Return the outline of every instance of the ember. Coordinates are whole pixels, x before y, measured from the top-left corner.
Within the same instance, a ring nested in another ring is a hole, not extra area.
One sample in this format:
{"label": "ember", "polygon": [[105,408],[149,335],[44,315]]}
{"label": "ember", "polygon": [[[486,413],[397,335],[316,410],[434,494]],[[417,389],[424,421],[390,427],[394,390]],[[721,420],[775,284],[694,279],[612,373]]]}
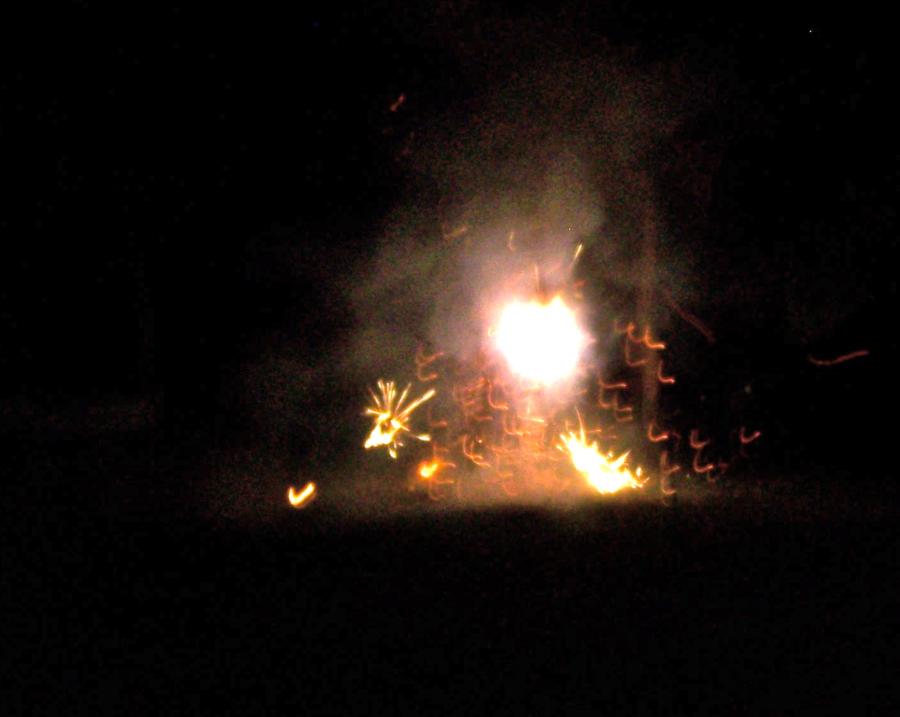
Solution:
{"label": "ember", "polygon": [[301,508],[306,506],[315,496],[317,488],[315,482],[308,482],[300,492],[296,492],[292,485],[288,491],[288,502],[295,508]]}

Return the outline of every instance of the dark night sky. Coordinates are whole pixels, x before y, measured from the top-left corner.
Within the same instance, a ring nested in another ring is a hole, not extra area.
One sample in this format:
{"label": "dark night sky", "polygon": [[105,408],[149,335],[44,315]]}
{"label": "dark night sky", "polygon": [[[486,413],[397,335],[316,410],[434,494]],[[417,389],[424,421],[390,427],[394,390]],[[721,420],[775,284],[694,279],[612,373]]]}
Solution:
{"label": "dark night sky", "polygon": [[[4,668],[3,714],[277,714],[296,702],[301,714],[595,714],[766,714],[897,713],[898,518],[892,432],[897,350],[894,322],[897,171],[896,32],[892,18],[856,2],[825,13],[820,3],[537,2],[458,1],[264,4],[79,1],[0,14],[0,472],[6,513],[0,526]],[[714,346],[666,307],[655,307],[678,380],[659,414],[735,438],[738,421],[764,432],[751,458],[713,484],[695,475],[678,476],[678,496],[662,496],[658,486],[578,504],[438,502],[406,487],[420,457],[406,449],[397,462],[360,448],[369,422],[362,414],[366,385],[409,363],[418,332],[466,286],[418,276],[468,261],[486,274],[484,254],[447,249],[442,234],[470,210],[483,226],[512,220],[558,148],[584,151],[585,185],[556,182],[555,192],[609,209],[602,229],[586,206],[584,225],[586,293],[632,301],[636,206],[634,177],[648,177],[659,222],[659,269],[668,291],[715,332]],[[286,487],[310,480],[319,485],[316,502],[297,512],[285,500]],[[860,349],[871,355],[829,368],[808,361]],[[494,216],[498,185],[510,189],[512,211]],[[369,317],[361,311],[380,290],[388,296]]]}
{"label": "dark night sky", "polygon": [[[853,17],[758,6],[684,12],[641,4],[574,4],[550,11],[539,3],[518,11],[479,3],[440,4],[428,11],[391,4],[322,7],[293,12],[226,10],[216,5],[120,7],[84,2],[61,5],[49,18],[33,17],[6,25],[0,73],[0,230],[4,239],[0,301],[0,400],[53,402],[163,392],[169,416],[206,418],[229,412],[229,382],[244,362],[279,342],[311,360],[355,321],[342,278],[373,255],[372,231],[402,198],[415,167],[416,132],[450,111],[461,117],[520,68],[555,54],[611,56],[633,68],[668,67],[682,77],[702,77],[709,95],[697,98],[698,110],[647,160],[658,190],[666,243],[689,257],[698,287],[690,306],[720,333],[719,357],[706,374],[714,384],[726,364],[737,378],[803,373],[806,353],[866,349],[894,351],[885,307],[895,291],[890,251],[895,223],[896,162],[888,35],[883,18],[855,11]],[[847,407],[856,400],[856,387],[844,387]],[[407,100],[395,113],[388,108],[402,92]]]}

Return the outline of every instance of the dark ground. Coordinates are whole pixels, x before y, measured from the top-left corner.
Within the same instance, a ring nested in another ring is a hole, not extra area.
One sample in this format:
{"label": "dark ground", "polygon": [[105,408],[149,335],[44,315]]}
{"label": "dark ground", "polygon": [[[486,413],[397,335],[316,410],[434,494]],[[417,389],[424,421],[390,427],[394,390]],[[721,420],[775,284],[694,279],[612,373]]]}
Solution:
{"label": "dark ground", "polygon": [[[152,484],[181,462],[138,436],[104,449],[72,443],[32,453],[17,475],[31,475],[36,496],[16,496],[15,504],[36,508],[11,521],[18,535],[4,538],[5,644],[12,647],[5,713],[149,714],[186,712],[271,713],[287,703],[312,713],[432,712],[577,713],[604,708],[629,713],[890,713],[897,707],[898,547],[896,488],[878,475],[861,480],[822,470],[778,480],[749,474],[715,489],[687,486],[673,507],[652,499],[610,499],[582,507],[465,509],[437,506],[399,489],[374,491],[370,481],[342,486],[321,476],[322,497],[302,512],[268,507],[242,520],[181,514],[190,492],[183,487],[177,500],[153,491]],[[198,460],[181,464],[186,486]],[[350,512],[354,492],[370,501]]]}
{"label": "dark ground", "polygon": [[[479,3],[439,4],[434,11],[380,4],[364,10],[332,6],[281,16],[197,6],[114,9],[72,2],[52,16],[5,23],[0,82],[0,280],[0,478],[4,487],[2,566],[4,673],[0,714],[272,713],[291,702],[302,712],[567,714],[606,709],[624,713],[892,713],[897,711],[898,553],[896,468],[891,407],[896,405],[895,269],[896,161],[892,24],[861,7],[833,16],[801,7],[701,9],[573,3],[562,10],[491,8]],[[567,43],[590,54],[608,52],[639,72],[656,65],[715,79],[697,114],[648,161],[660,197],[663,247],[695,259],[700,278],[688,305],[717,330],[715,349],[682,325],[685,418],[731,428],[732,408],[764,431],[756,456],[716,488],[686,486],[673,507],[656,500],[609,500],[576,507],[438,508],[401,490],[402,476],[361,451],[360,395],[380,373],[348,380],[329,361],[360,322],[346,276],[364,278],[385,218],[419,177],[406,158],[408,141],[452,109],[461,120],[519,64],[532,66]],[[283,490],[300,477],[318,481],[322,497],[301,513],[286,507]],[[807,360],[864,348],[872,355],[840,366],[818,369]],[[397,116],[388,109],[403,92],[408,100]]]}

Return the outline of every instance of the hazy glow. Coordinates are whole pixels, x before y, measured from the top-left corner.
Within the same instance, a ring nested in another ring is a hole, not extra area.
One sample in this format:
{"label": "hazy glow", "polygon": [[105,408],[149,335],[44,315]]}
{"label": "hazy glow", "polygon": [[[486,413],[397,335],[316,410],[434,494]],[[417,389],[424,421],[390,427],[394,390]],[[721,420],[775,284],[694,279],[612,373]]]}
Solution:
{"label": "hazy glow", "polygon": [[548,385],[573,375],[588,338],[578,325],[573,311],[567,307],[561,297],[556,296],[548,304],[537,301],[511,303],[504,308],[494,334],[496,346],[514,373],[533,382]]}

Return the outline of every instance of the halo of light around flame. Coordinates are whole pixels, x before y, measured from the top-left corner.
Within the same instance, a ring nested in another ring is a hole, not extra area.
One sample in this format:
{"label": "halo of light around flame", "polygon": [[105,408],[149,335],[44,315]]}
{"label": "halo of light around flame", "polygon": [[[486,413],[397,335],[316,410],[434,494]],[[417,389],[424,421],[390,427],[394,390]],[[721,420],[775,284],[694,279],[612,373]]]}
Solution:
{"label": "halo of light around flame", "polygon": [[505,359],[511,371],[522,378],[544,385],[549,385],[571,376],[576,369],[588,338],[578,325],[574,312],[567,306],[561,297],[557,296],[547,303],[534,300],[528,302],[518,301],[510,303],[503,309],[494,333],[495,345]]}

